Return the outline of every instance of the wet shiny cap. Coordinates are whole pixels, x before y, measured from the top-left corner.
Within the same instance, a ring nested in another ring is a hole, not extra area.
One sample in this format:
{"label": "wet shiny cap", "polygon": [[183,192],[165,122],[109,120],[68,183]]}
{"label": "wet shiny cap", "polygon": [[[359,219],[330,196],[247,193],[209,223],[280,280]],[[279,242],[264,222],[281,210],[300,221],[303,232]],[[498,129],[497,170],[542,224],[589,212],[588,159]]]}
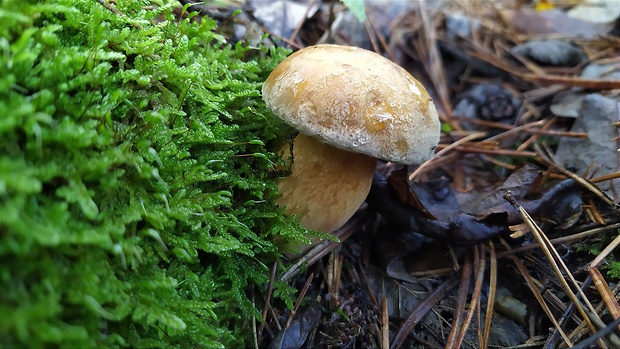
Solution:
{"label": "wet shiny cap", "polygon": [[263,85],[262,94],[267,106],[279,117],[303,134],[317,138],[323,142],[338,148],[402,164],[419,164],[429,159],[438,143],[440,134],[440,122],[433,102],[423,86],[405,70],[389,60],[373,52],[355,47],[332,45],[316,45],[300,50],[288,57],[275,68]]}

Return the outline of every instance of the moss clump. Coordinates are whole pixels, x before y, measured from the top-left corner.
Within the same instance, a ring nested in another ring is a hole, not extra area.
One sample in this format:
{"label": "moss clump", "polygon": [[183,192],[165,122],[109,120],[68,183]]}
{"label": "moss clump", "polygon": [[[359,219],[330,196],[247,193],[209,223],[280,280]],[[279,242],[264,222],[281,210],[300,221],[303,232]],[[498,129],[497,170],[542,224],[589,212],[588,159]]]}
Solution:
{"label": "moss clump", "polygon": [[[258,313],[246,294],[249,287],[267,282],[269,272],[263,263],[275,260],[279,253],[272,236],[284,242],[302,239],[303,230],[272,203],[277,188],[269,176],[278,161],[268,144],[276,144],[284,126],[268,114],[260,98],[260,84],[286,51],[260,49],[250,56],[244,46],[228,47],[214,31],[215,23],[207,18],[198,23],[172,18],[173,3],[153,6],[147,1],[117,0],[117,14],[94,0],[0,1],[0,283],[0,347],[134,347],[185,348],[241,346],[251,334],[244,326]],[[287,285],[280,285],[277,293],[286,296]]]}

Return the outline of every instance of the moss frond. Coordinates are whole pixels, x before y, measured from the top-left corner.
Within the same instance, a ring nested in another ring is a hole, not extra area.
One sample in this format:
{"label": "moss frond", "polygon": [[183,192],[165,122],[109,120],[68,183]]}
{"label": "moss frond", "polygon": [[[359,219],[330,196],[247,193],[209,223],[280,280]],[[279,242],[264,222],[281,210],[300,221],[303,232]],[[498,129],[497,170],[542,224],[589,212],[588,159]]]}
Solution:
{"label": "moss frond", "polygon": [[[0,347],[114,347],[207,348],[243,345],[248,331],[242,332],[243,324],[258,313],[246,295],[247,288],[267,282],[268,274],[265,263],[278,257],[274,234],[282,241],[302,240],[305,232],[272,203],[278,189],[270,176],[279,160],[274,151],[287,131],[266,109],[260,98],[260,84],[287,52],[263,48],[249,60],[244,59],[247,46],[229,47],[213,30],[216,23],[206,17],[200,22],[173,18],[174,2],[158,7],[144,1],[117,0],[117,13],[92,0],[24,1],[0,1],[0,283]],[[287,295],[287,285],[278,285],[279,294]]]}

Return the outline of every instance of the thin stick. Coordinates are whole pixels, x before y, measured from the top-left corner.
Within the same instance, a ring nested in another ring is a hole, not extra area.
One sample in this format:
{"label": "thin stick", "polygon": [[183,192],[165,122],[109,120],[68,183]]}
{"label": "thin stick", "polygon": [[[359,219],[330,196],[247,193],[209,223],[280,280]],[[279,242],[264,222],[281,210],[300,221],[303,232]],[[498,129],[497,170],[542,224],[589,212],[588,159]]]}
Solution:
{"label": "thin stick", "polygon": [[474,291],[473,291],[468,311],[466,315],[464,323],[460,330],[457,342],[458,343],[457,348],[461,346],[468,328],[469,328],[475,310],[479,304],[481,292],[482,284],[483,279],[484,281],[484,272],[486,269],[486,261],[480,245],[475,245],[473,254],[474,258],[474,262],[476,271]]}
{"label": "thin stick", "polygon": [[469,294],[469,287],[471,276],[471,263],[470,258],[466,258],[463,264],[462,272],[457,301],[454,312],[452,325],[450,333],[446,342],[446,348],[450,348],[455,349],[459,347],[458,337],[459,329],[462,325],[463,319],[463,314],[468,292]]}
{"label": "thin stick", "polygon": [[[590,229],[586,231],[568,236],[553,239],[549,240],[551,244],[556,245],[582,239],[593,235],[597,235],[607,231],[612,230],[620,229],[620,223],[616,223],[614,224]],[[526,245],[522,246],[506,251],[499,253],[497,257],[499,259],[520,252],[533,249],[540,248],[539,244],[533,243]]]}
{"label": "thin stick", "polygon": [[590,182],[594,183],[598,183],[600,182],[618,178],[620,178],[620,172],[617,172],[605,175],[604,175],[590,179]]}
{"label": "thin stick", "polygon": [[270,277],[266,293],[266,297],[262,314],[262,322],[259,328],[258,333],[257,340],[260,344],[262,338],[262,334],[265,326],[270,302],[270,298],[272,294],[273,290],[273,285],[275,280],[277,268],[277,263],[274,263],[271,269]]}
{"label": "thin stick", "polygon": [[[305,266],[313,264],[346,240],[365,223],[369,215],[360,215],[358,219],[353,218],[341,228],[336,231],[333,235],[338,238],[339,241],[334,241],[330,240],[321,242],[310,250],[295,263],[289,267],[285,273],[280,278],[281,281],[286,281],[290,279],[298,273]],[[358,213],[361,211],[363,212],[363,208]]]}
{"label": "thin stick", "polygon": [[374,19],[372,17],[370,12],[366,10],[367,14],[367,18],[369,23],[386,53],[391,61],[396,62],[396,59],[389,47],[389,46],[385,38],[379,29],[378,29]]}
{"label": "thin stick", "polygon": [[609,286],[600,272],[597,268],[590,268],[589,272],[592,278],[594,284],[607,308],[613,319],[617,319],[620,318],[620,307],[615,297],[611,292]]}
{"label": "thin stick", "polygon": [[[533,281],[525,268],[517,258],[516,256],[512,255],[510,257],[528,285],[539,304],[543,309],[547,316],[552,322],[558,332],[564,340],[566,344],[570,347],[574,346],[555,318],[551,310],[545,301],[538,288]],[[508,249],[512,248],[504,241],[506,240],[500,239],[501,243]]]}
{"label": "thin stick", "polygon": [[[595,316],[596,312],[584,293],[578,285],[572,274],[568,269],[559,255],[544,233],[523,208],[512,197],[509,192],[505,197],[518,211],[524,221],[540,245],[542,250],[557,276],[564,289],[571,300],[577,305],[577,309],[588,326],[591,332],[595,333],[596,329],[585,310],[583,304],[579,300],[566,280],[562,273],[563,272],[577,290],[580,296],[591,314]],[[604,344],[602,342],[598,344],[603,348]]]}
{"label": "thin stick", "polygon": [[549,167],[552,167],[556,170],[570,178],[574,180],[597,196],[606,203],[611,206],[615,206],[614,201],[598,187],[586,179],[572,172],[571,172],[556,164],[551,157],[552,156],[547,155],[543,149],[538,143],[534,145],[537,155],[539,156],[539,160]]}
{"label": "thin stick", "polygon": [[434,304],[444,297],[446,293],[459,284],[459,280],[456,278],[450,278],[438,287],[423,301],[417,305],[400,329],[390,346],[391,349],[398,349],[403,344],[404,340],[419,322],[427,313]]}
{"label": "thin stick", "polygon": [[446,153],[462,144],[474,139],[480,138],[485,136],[487,132],[477,132],[458,140],[451,144],[447,146],[437,153],[431,160],[427,161],[421,165],[414,171],[409,175],[409,181],[413,181],[418,174],[431,163],[436,159],[446,154]]}
{"label": "thin stick", "polygon": [[390,349],[389,332],[389,318],[387,298],[383,294],[381,306],[382,304],[382,321],[381,326],[382,324],[381,331],[381,349]]}
{"label": "thin stick", "polygon": [[[254,348],[257,349],[259,348],[259,338],[260,334],[259,332],[259,336],[255,335],[253,336],[253,340]],[[252,330],[254,334],[257,334],[256,322],[256,318],[254,317],[252,317]],[[256,304],[255,303],[255,292],[253,288],[252,293],[252,303]]]}
{"label": "thin stick", "polygon": [[293,310],[291,312],[288,318],[285,328],[288,329],[290,326],[293,320],[306,293],[314,276],[314,273],[311,273],[307,279],[299,295]]}
{"label": "thin stick", "polygon": [[492,241],[489,242],[490,260],[489,283],[489,293],[487,303],[485,318],[484,331],[480,345],[481,348],[484,349],[488,347],[488,343],[490,335],[492,317],[495,300],[497,284],[497,259],[494,245]]}
{"label": "thin stick", "polygon": [[610,291],[609,287],[605,280],[597,268],[601,263],[603,259],[609,255],[620,243],[620,235],[618,235],[604,250],[600,252],[594,260],[590,264],[588,270],[597,289],[601,295],[604,302],[613,318],[616,319],[620,318],[620,306],[614,295]]}
{"label": "thin stick", "polygon": [[605,257],[611,253],[619,244],[620,246],[620,235],[619,235],[602,251],[598,254],[598,256],[590,263],[591,267],[594,267],[599,265]]}
{"label": "thin stick", "polygon": [[314,5],[316,0],[312,0],[310,1],[309,1],[302,19],[291,35],[288,40],[291,42],[294,42],[301,29],[303,25],[306,21],[311,9]]}
{"label": "thin stick", "polygon": [[604,336],[609,333],[613,333],[613,332],[620,324],[620,317],[609,324],[604,328],[597,332],[595,334],[573,347],[573,349],[586,349],[591,347],[594,343],[599,341]]}
{"label": "thin stick", "polygon": [[466,146],[464,145],[456,148],[456,151],[470,153],[491,154],[496,155],[509,156],[513,156],[528,157],[532,158],[538,155],[534,152],[528,151],[524,151],[505,149],[491,149],[479,147]]}

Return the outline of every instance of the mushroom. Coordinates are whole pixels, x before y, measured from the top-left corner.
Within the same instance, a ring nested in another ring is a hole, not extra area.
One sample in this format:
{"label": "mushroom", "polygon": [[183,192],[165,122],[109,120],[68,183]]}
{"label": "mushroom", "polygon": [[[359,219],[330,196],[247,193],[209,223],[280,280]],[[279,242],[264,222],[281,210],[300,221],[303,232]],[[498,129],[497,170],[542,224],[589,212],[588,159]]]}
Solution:
{"label": "mushroom", "polygon": [[278,64],[262,86],[263,99],[273,112],[300,133],[293,141],[293,162],[291,176],[280,178],[278,183],[280,194],[276,204],[286,207],[286,213],[300,216],[300,224],[309,229],[330,233],[342,226],[363,203],[370,189],[377,159],[404,164],[420,164],[430,158],[439,141],[440,123],[435,106],[423,86],[404,69],[378,54],[360,48],[325,44],[307,47],[294,53]]}

